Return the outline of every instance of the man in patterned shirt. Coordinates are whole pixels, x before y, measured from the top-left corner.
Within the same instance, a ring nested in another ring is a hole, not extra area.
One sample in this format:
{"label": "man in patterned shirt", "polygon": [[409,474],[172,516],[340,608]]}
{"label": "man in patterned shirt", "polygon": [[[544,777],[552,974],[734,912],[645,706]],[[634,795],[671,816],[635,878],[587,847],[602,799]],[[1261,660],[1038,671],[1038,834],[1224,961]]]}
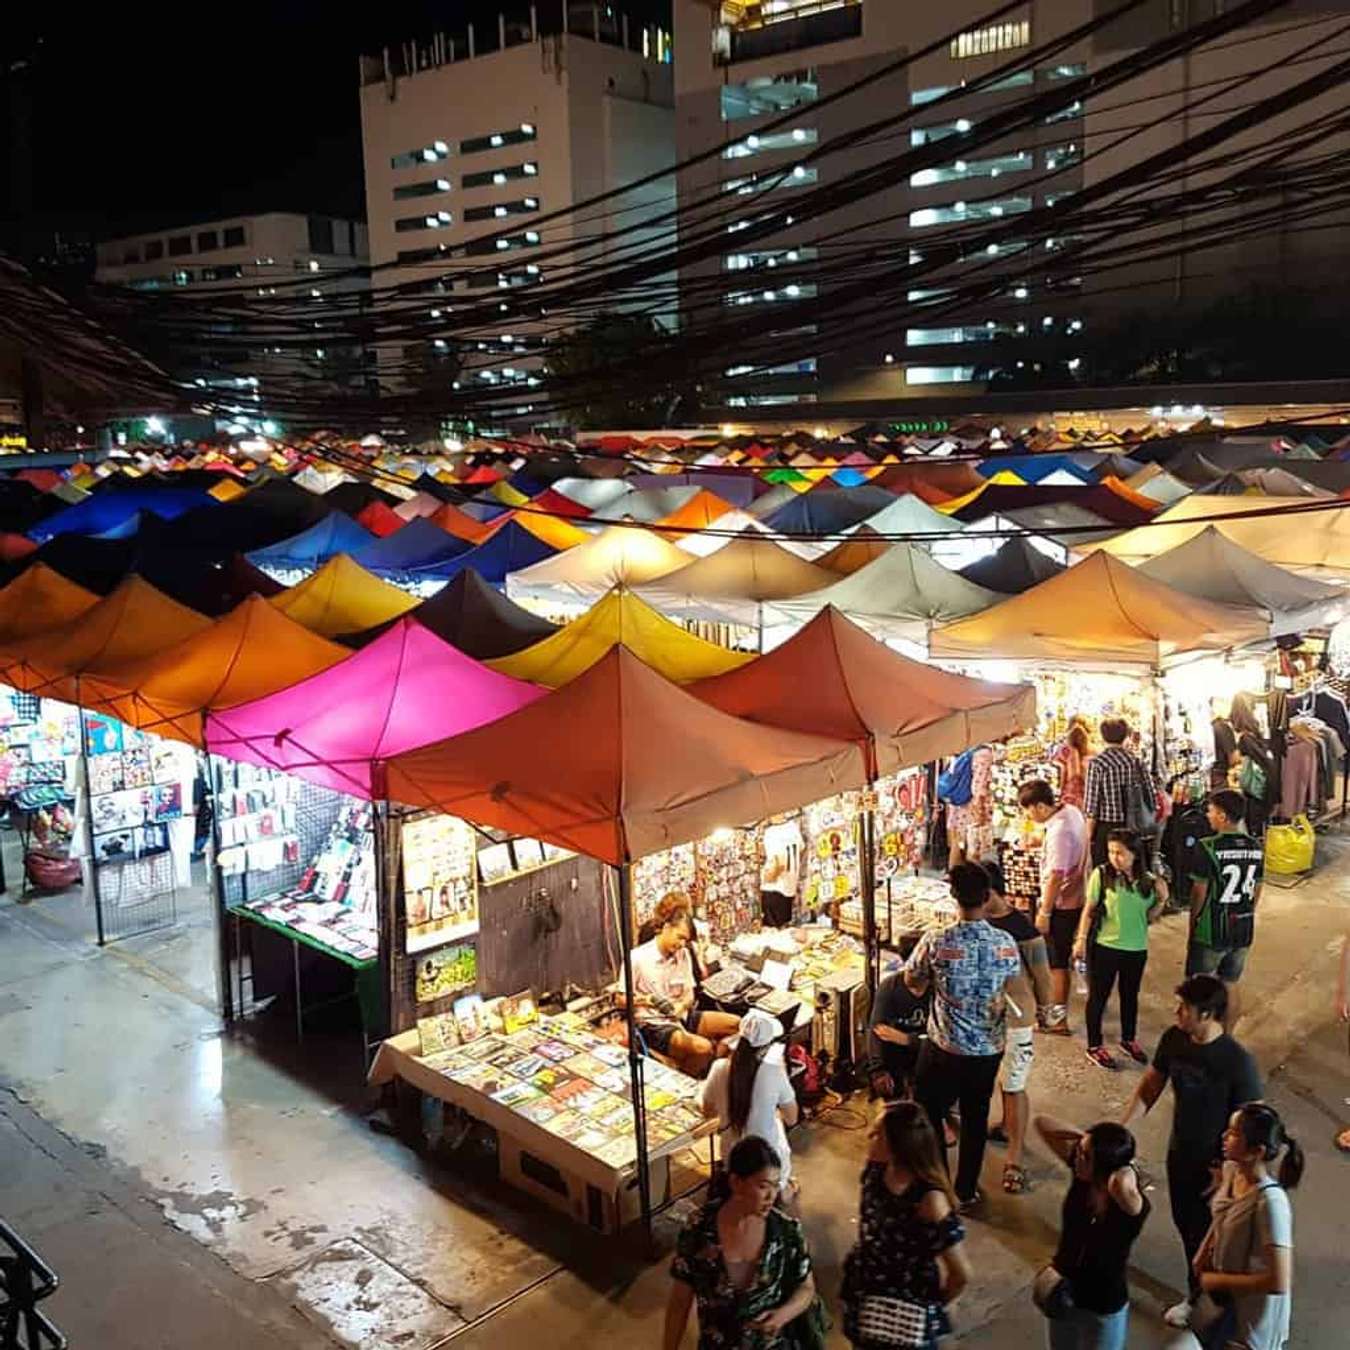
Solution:
{"label": "man in patterned shirt", "polygon": [[949,871],[949,884],[960,911],[960,920],[949,928],[925,933],[903,970],[910,992],[921,997],[931,987],[933,994],[927,1040],[920,1053],[915,1094],[941,1138],[949,1108],[960,1101],[961,1135],[955,1190],[964,1212],[981,1201],[978,1183],[987,1139],[990,1105],[1005,1047],[1007,1019],[1006,985],[1022,970],[1017,942],[985,919],[990,877],[978,863],[960,863]]}
{"label": "man in patterned shirt", "polygon": [[[1105,749],[1088,760],[1086,772],[1083,811],[1087,823],[1092,867],[1104,865],[1107,860],[1107,844],[1109,832],[1129,826],[1128,801],[1132,790],[1142,785],[1151,799],[1157,790],[1153,778],[1137,755],[1125,747],[1130,735],[1129,723],[1119,718],[1107,718],[1099,726]],[[1143,861],[1147,868],[1150,860],[1146,857]]]}

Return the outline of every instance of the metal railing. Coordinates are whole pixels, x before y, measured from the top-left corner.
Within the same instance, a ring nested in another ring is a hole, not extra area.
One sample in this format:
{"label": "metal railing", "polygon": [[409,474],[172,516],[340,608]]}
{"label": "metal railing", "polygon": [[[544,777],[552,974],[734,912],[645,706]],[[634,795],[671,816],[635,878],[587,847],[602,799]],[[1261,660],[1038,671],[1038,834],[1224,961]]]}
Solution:
{"label": "metal railing", "polygon": [[0,1350],[65,1350],[67,1339],[37,1308],[37,1304],[52,1294],[59,1285],[58,1277],[34,1250],[4,1221],[0,1219]]}

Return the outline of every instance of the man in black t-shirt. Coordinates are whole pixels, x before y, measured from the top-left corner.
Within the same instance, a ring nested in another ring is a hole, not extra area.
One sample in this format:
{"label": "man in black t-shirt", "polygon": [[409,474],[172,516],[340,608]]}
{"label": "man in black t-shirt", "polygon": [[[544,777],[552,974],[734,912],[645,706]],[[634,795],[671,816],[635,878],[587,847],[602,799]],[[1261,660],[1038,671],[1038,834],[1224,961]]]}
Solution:
{"label": "man in black t-shirt", "polygon": [[[868,1032],[870,1082],[875,1095],[887,1101],[912,1097],[915,1073],[920,1046],[925,1034],[932,994],[917,996],[911,992],[900,969],[885,978],[878,985]],[[908,936],[900,943],[899,954],[904,962],[917,946],[917,936]]]}
{"label": "man in black t-shirt", "polygon": [[1151,1067],[1145,1072],[1121,1122],[1127,1125],[1142,1110],[1149,1111],[1170,1081],[1174,1095],[1174,1112],[1167,1159],[1167,1175],[1172,1214],[1185,1251],[1190,1299],[1167,1310],[1165,1320],[1173,1327],[1187,1326],[1198,1287],[1192,1264],[1212,1221],[1207,1198],[1222,1158],[1222,1139],[1232,1112],[1262,1096],[1261,1078],[1251,1054],[1222,1030],[1227,1012],[1227,988],[1217,976],[1203,974],[1191,976],[1178,987],[1176,1025],[1162,1035]]}

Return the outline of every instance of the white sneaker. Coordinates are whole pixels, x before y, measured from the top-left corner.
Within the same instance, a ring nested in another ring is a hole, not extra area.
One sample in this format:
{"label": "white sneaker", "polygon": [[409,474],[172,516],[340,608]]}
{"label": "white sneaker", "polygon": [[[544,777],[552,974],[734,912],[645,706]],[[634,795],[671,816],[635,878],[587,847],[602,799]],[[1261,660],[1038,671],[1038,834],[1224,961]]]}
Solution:
{"label": "white sneaker", "polygon": [[1184,1300],[1164,1311],[1163,1320],[1168,1326],[1177,1329],[1186,1329],[1189,1325],[1193,1307],[1189,1301]]}

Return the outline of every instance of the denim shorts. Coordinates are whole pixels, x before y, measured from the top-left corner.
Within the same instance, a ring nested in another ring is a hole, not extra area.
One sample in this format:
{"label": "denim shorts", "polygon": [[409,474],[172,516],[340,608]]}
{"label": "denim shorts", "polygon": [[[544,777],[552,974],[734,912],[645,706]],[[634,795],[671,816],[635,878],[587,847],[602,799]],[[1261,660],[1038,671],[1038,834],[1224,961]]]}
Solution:
{"label": "denim shorts", "polygon": [[1231,947],[1217,948],[1191,942],[1187,949],[1186,972],[1187,977],[1199,974],[1217,975],[1220,979],[1228,983],[1236,983],[1243,976],[1249,947]]}

